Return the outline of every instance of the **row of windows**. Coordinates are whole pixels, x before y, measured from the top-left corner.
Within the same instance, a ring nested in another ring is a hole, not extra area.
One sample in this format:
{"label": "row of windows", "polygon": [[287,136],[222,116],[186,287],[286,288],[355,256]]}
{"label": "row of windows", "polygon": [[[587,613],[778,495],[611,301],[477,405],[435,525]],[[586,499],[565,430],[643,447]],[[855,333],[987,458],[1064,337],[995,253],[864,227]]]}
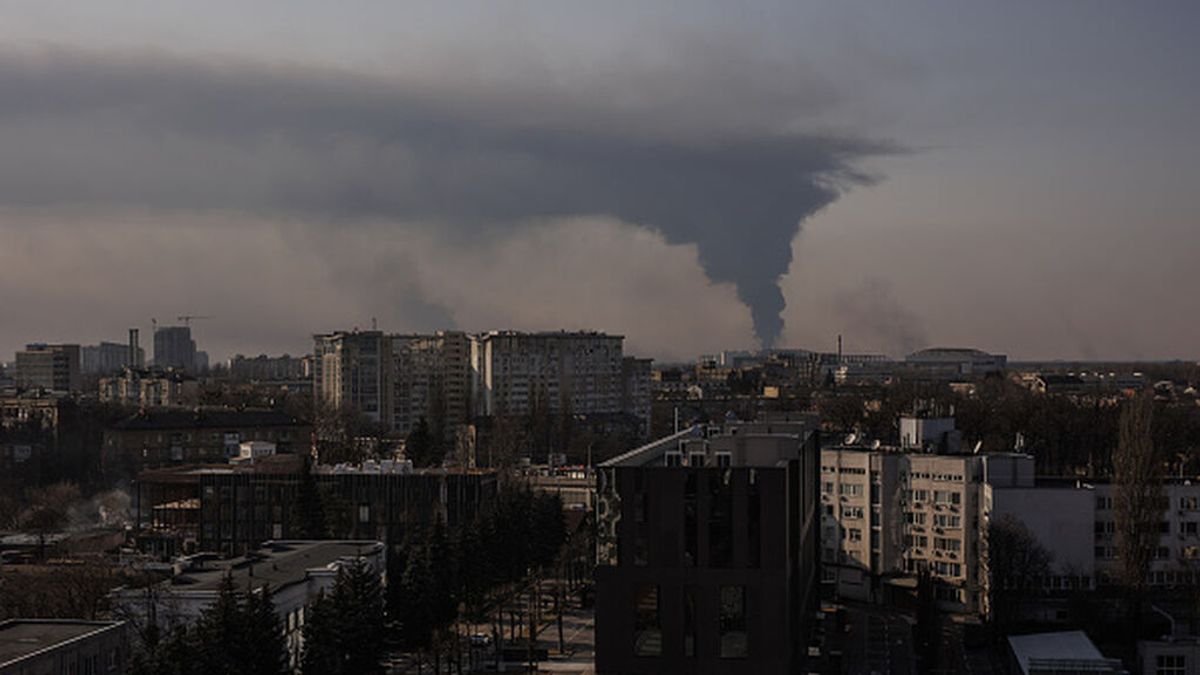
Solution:
{"label": "row of windows", "polygon": [[[719,587],[719,598],[717,656],[721,658],[746,658],[749,654],[746,595],[745,586],[730,586]],[[640,657],[662,657],[664,650],[664,638],[661,620],[661,607],[660,588],[656,585],[642,585],[637,588],[634,606],[633,654]],[[698,614],[697,605],[698,587],[688,585],[684,590],[684,611],[683,644],[685,657],[695,657],[697,653]]]}

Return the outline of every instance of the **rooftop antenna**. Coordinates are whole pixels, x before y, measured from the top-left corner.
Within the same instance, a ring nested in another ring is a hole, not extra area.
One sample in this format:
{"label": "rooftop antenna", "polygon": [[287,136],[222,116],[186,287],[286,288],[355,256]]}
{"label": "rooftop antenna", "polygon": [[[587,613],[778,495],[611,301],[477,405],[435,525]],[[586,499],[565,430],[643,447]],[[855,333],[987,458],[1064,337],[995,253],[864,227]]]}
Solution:
{"label": "rooftop antenna", "polygon": [[372,317],[372,330],[375,331],[377,330],[377,321],[376,317]]}
{"label": "rooftop antenna", "polygon": [[837,339],[837,361],[838,365],[842,365],[843,359],[843,339],[841,334],[838,334]]}

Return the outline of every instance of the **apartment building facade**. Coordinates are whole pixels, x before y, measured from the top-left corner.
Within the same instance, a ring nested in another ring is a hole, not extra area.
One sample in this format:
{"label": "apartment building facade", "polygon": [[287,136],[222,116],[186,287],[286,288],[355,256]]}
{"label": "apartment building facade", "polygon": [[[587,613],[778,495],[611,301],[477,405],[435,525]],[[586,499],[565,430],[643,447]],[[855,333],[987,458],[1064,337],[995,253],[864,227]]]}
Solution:
{"label": "apartment building facade", "polygon": [[834,584],[839,595],[864,600],[877,598],[883,578],[929,572],[938,583],[936,589],[938,601],[950,611],[977,612],[982,602],[987,580],[981,577],[979,516],[985,457],[975,455],[940,455],[906,452],[899,448],[838,446],[821,450],[822,555],[824,580]]}
{"label": "apartment building facade", "polygon": [[313,385],[315,401],[335,409],[348,409],[356,411],[372,421],[390,426],[394,402],[394,371],[390,337],[379,331],[357,331],[314,335]]}
{"label": "apartment building facade", "polygon": [[195,405],[199,397],[199,382],[193,377],[181,371],[168,370],[127,368],[119,375],[99,379],[99,397],[101,401],[141,407],[174,407]]}
{"label": "apartment building facade", "polygon": [[398,335],[392,337],[393,342],[395,391],[392,429],[401,434],[407,434],[423,419],[434,427],[440,427],[445,441],[453,441],[457,428],[470,422],[471,342],[466,333],[454,331],[441,331],[428,335]]}

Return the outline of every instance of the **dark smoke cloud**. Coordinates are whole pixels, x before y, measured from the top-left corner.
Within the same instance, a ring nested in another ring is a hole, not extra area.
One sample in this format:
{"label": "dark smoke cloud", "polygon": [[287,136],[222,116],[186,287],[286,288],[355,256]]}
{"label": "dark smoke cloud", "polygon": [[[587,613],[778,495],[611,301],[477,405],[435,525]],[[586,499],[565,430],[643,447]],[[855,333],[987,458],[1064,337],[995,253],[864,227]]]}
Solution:
{"label": "dark smoke cloud", "polygon": [[930,345],[920,318],[900,302],[895,296],[890,283],[877,277],[869,277],[856,287],[843,289],[832,297],[834,314],[840,321],[850,344],[868,345],[873,349],[881,349],[898,356],[903,356]]}
{"label": "dark smoke cloud", "polygon": [[854,166],[865,157],[896,151],[889,143],[847,136],[720,128],[705,134],[705,110],[676,110],[679,121],[667,117],[634,123],[618,112],[606,115],[602,102],[568,100],[532,93],[523,98],[487,90],[462,92],[435,86],[399,83],[322,70],[243,63],[189,61],[161,55],[106,55],[52,52],[0,55],[0,203],[35,207],[90,204],[178,209],[225,209],[320,218],[348,223],[370,217],[433,223],[458,236],[520,225],[542,217],[581,214],[609,215],[661,231],[670,243],[695,243],[708,278],[736,284],[739,298],[751,308],[757,337],[768,346],[781,335],[784,300],[777,281],[791,263],[791,243],[801,223],[851,187],[871,180]]}

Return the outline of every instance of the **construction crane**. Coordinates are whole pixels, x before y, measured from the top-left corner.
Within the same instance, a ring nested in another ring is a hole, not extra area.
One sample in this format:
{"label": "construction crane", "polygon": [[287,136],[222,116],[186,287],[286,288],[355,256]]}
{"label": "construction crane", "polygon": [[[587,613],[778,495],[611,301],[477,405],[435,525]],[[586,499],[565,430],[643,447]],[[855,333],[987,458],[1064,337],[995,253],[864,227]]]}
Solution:
{"label": "construction crane", "polygon": [[201,320],[214,318],[212,316],[200,315],[181,315],[177,317],[177,320],[181,322],[186,326],[190,327],[191,320]]}

